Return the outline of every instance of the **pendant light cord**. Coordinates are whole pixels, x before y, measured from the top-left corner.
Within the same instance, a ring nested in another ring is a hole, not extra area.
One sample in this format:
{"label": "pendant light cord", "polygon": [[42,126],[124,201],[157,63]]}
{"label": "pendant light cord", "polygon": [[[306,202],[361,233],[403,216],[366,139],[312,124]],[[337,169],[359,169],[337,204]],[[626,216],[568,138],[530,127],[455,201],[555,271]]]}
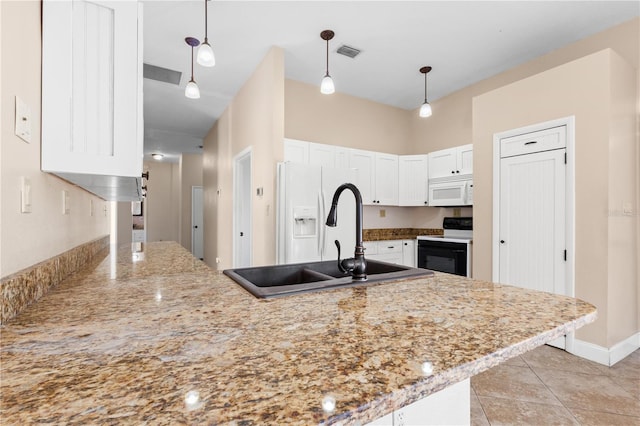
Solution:
{"label": "pendant light cord", "polygon": [[425,101],[423,102],[427,103],[427,73],[424,73],[425,79]]}
{"label": "pendant light cord", "polygon": [[194,81],[194,48],[195,47],[191,46],[192,51],[191,66],[191,81]]}
{"label": "pendant light cord", "polygon": [[328,77],[329,73],[328,58],[329,58],[328,54],[328,50],[329,40],[326,40],[326,74]]}
{"label": "pendant light cord", "polygon": [[209,42],[208,41],[208,4],[207,6],[208,0],[204,0],[205,2],[205,43]]}

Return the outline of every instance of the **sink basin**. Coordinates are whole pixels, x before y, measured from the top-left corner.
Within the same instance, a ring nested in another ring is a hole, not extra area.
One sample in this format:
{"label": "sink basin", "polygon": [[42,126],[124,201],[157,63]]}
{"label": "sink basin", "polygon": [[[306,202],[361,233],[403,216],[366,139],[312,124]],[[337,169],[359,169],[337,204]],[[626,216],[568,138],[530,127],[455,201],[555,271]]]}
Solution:
{"label": "sink basin", "polygon": [[270,298],[340,287],[351,287],[421,276],[432,275],[432,271],[424,269],[415,268],[379,261],[367,260],[367,281],[352,281],[351,276],[343,273],[338,269],[337,260],[306,263],[232,269],[224,270],[224,274],[228,276],[248,291],[258,298]]}

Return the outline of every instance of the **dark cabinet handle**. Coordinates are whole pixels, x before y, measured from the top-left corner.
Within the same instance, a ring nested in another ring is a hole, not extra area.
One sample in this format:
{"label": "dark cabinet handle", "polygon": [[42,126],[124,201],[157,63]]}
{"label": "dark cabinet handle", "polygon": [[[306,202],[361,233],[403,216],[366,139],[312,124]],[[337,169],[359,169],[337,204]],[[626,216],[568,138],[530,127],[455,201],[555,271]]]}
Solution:
{"label": "dark cabinet handle", "polygon": [[198,229],[198,226],[196,225],[193,227],[196,229]]}
{"label": "dark cabinet handle", "polygon": [[143,172],[141,176],[143,178],[149,180],[149,171],[145,171],[147,172]]}
{"label": "dark cabinet handle", "polygon": [[527,145],[535,144],[538,142],[536,141],[531,141],[524,143],[525,147]]}
{"label": "dark cabinet handle", "polygon": [[504,240],[500,240],[500,243],[503,244],[506,242]]}
{"label": "dark cabinet handle", "polygon": [[243,232],[240,232],[240,233],[241,238],[244,234]]}
{"label": "dark cabinet handle", "polygon": [[451,173],[454,174],[455,174],[455,171],[452,170]]}
{"label": "dark cabinet handle", "polygon": [[460,173],[458,169],[456,172],[456,173]]}

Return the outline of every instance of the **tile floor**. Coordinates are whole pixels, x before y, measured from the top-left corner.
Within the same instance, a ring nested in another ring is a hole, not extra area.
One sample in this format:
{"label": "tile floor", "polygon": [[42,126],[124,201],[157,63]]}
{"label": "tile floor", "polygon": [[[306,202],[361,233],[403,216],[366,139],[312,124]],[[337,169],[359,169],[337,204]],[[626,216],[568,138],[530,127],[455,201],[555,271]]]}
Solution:
{"label": "tile floor", "polygon": [[607,367],[572,355],[564,351],[545,345],[471,378],[471,425],[504,425],[508,424],[529,425],[640,425],[640,349],[636,351],[612,367]]}

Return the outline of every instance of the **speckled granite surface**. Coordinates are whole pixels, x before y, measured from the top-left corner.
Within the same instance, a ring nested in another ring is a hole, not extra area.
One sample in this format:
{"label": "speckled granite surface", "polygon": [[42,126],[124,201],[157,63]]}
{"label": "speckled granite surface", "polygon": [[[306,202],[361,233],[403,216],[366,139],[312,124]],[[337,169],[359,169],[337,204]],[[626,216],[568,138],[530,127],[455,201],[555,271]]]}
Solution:
{"label": "speckled granite surface", "polygon": [[[225,276],[211,270],[176,243],[151,243],[134,259],[130,250],[122,249],[113,263],[110,256],[65,281],[2,327],[0,417],[4,424],[50,423],[105,424],[268,424],[365,423],[595,320],[595,307],[579,300],[437,273],[430,277],[358,288],[340,289],[265,301],[256,299]],[[327,396],[335,397],[336,407],[332,413],[323,413],[322,400]],[[433,364],[433,374],[425,374],[421,366],[427,361]],[[197,391],[200,398],[193,402],[185,396]]]}
{"label": "speckled granite surface", "polygon": [[61,254],[4,278],[0,282],[0,324],[14,317],[30,304],[36,301],[52,287],[93,260],[98,254],[109,246],[109,236],[107,235],[76,247]]}
{"label": "speckled granite surface", "polygon": [[443,229],[421,228],[381,228],[377,229],[363,229],[363,237],[364,241],[398,240],[405,239],[415,239],[420,235],[443,235]]}

